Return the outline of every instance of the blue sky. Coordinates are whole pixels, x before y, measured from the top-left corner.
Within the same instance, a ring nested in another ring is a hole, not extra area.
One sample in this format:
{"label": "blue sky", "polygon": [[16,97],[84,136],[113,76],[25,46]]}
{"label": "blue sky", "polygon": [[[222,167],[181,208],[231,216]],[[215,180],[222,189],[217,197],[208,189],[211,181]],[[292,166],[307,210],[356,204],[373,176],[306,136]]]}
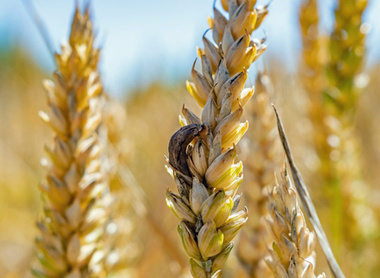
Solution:
{"label": "blue sky", "polygon": [[[95,25],[99,32],[98,41],[103,47],[103,54],[101,64],[101,69],[106,86],[112,94],[119,94],[125,87],[132,88],[143,83],[148,85],[153,79],[163,78],[167,80],[173,80],[177,78],[185,78],[189,73],[193,62],[196,57],[196,46],[201,44],[201,36],[207,28],[207,16],[212,15],[212,8],[213,0],[107,0],[93,0],[93,6]],[[298,11],[300,0],[273,0],[270,6],[270,13],[261,29],[255,33],[257,37],[264,37],[264,31],[268,38],[269,48],[265,55],[273,55],[282,58],[291,71],[298,65],[293,61],[301,47],[298,29]],[[53,70],[53,64],[45,46],[33,22],[30,18],[22,4],[22,0],[0,0],[0,44],[7,45],[13,42],[17,41],[25,46],[47,70]],[[56,49],[67,37],[74,5],[74,1],[60,0],[33,0],[42,18],[47,25]],[[371,0],[364,18],[371,24],[371,31],[368,36],[369,62],[379,61],[380,55],[380,1]],[[333,24],[333,10],[334,0],[326,1],[321,1],[322,29],[327,32]],[[265,5],[269,1],[257,1]]]}

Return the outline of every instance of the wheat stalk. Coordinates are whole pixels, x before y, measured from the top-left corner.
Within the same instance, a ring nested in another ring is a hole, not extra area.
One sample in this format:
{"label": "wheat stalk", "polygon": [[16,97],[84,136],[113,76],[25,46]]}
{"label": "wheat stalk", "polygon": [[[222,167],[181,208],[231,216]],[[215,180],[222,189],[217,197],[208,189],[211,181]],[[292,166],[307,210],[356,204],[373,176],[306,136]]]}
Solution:
{"label": "wheat stalk", "polygon": [[34,22],[39,31],[40,34],[47,48],[51,55],[51,57],[54,57],[54,47],[48,29],[46,25],[43,21],[42,18],[39,14],[33,2],[34,1],[27,0],[23,0],[22,2],[31,18]]}
{"label": "wheat stalk", "polygon": [[[303,214],[297,202],[297,194],[292,185],[286,171],[281,176],[280,180],[274,188],[270,198],[270,209],[271,217],[267,220],[273,239],[271,254],[267,261],[275,277],[294,278],[305,277],[316,277],[314,273],[316,255],[315,250],[316,241],[314,233],[309,231]],[[326,277],[325,274],[319,274],[318,278]]]}
{"label": "wheat stalk", "polygon": [[37,248],[37,256],[41,266],[32,271],[36,277],[105,277],[101,262],[105,254],[102,250],[102,238],[108,213],[107,206],[108,185],[105,176],[102,171],[101,164],[102,149],[99,143],[97,131],[102,119],[101,110],[103,99],[103,91],[97,68],[100,51],[94,47],[94,35],[88,6],[83,15],[77,6],[74,16],[68,45],[62,45],[62,53],[56,55],[57,69],[52,80],[44,83],[47,92],[49,109],[47,113],[41,111],[40,116],[52,129],[55,134],[53,148],[45,147],[49,156],[47,179],[40,187],[44,203],[43,219],[37,224],[41,234],[36,240]]}
{"label": "wheat stalk", "polygon": [[[237,247],[237,255],[239,260],[249,277],[269,277],[271,273],[263,259],[268,255],[268,236],[267,227],[263,217],[268,214],[268,195],[272,190],[275,184],[274,173],[280,169],[281,161],[283,157],[280,151],[281,146],[278,138],[276,124],[276,118],[270,103],[270,99],[273,95],[274,91],[269,75],[266,73],[260,73],[257,79],[255,89],[256,92],[254,101],[247,105],[247,109],[251,126],[247,134],[247,150],[243,150],[243,153],[249,153],[249,157],[245,160],[245,181],[247,185],[243,190],[244,197],[246,198],[249,211],[253,211],[254,215],[249,217],[246,227],[242,230]],[[237,277],[241,277],[240,272]]]}
{"label": "wheat stalk", "polygon": [[243,90],[247,75],[247,70],[253,61],[257,59],[266,47],[259,41],[251,41],[250,35],[261,23],[267,12],[266,7],[254,8],[256,1],[242,1],[230,0],[221,2],[228,15],[227,19],[214,6],[214,18],[209,20],[214,42],[203,36],[204,48],[198,50],[202,66],[202,72],[195,71],[195,62],[192,70],[193,82],[187,82],[188,90],[203,110],[200,118],[184,107],[180,119],[182,126],[172,137],[169,144],[169,157],[170,171],[177,184],[179,195],[168,190],[167,195],[167,204],[181,220],[178,230],[185,249],[190,257],[191,274],[195,277],[221,277],[222,273],[221,268],[233,247],[232,240],[247,220],[247,209],[236,212],[240,197],[236,194],[242,180],[242,162],[235,163],[236,151],[235,146],[248,128],[248,122],[240,123],[244,106],[253,94],[253,88]]}

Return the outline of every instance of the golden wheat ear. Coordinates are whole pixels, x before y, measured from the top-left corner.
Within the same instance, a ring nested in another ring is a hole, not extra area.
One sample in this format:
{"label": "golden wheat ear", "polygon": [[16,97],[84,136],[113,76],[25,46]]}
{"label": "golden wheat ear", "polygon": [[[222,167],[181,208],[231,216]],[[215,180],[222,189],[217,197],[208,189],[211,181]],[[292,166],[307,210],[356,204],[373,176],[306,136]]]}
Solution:
{"label": "golden wheat ear", "polygon": [[270,244],[265,218],[268,214],[268,197],[275,184],[275,177],[274,172],[280,171],[284,156],[281,150],[281,146],[276,129],[276,119],[271,104],[274,92],[274,88],[270,78],[267,72],[260,72],[255,83],[255,99],[246,105],[245,112],[250,123],[250,127],[244,139],[246,143],[241,145],[245,169],[243,193],[243,200],[245,200],[249,211],[254,213],[249,218],[244,229],[243,228],[236,249],[237,257],[243,269],[237,273],[236,277],[270,277],[272,274],[264,260],[268,254],[268,247]]}
{"label": "golden wheat ear", "polygon": [[[327,61],[326,49],[327,39],[322,37],[319,30],[319,21],[318,0],[304,0],[300,6],[299,17],[303,49],[302,50],[302,62],[300,68],[300,75],[303,88],[308,98],[308,116],[313,126],[313,130],[311,136],[311,140],[320,158],[321,162],[328,156],[327,151],[330,148],[326,139],[328,135],[324,120],[326,112],[323,103],[323,92],[327,84],[326,76],[323,68]],[[318,175],[323,176],[328,170],[326,167],[319,169]]]}
{"label": "golden wheat ear", "polygon": [[54,133],[54,141],[51,147],[45,147],[48,156],[46,180],[40,186],[44,208],[42,218],[38,224],[41,234],[36,238],[37,256],[40,265],[32,271],[38,277],[105,277],[101,262],[105,254],[102,250],[102,239],[104,228],[108,215],[108,185],[101,166],[101,158],[103,150],[99,142],[98,132],[102,117],[103,91],[97,67],[100,51],[94,47],[94,36],[92,23],[90,19],[90,12],[88,7],[83,14],[77,7],[72,23],[69,43],[62,46],[61,54],[56,54],[57,67],[52,80],[44,83],[47,93],[49,107],[47,112],[41,112],[40,116],[52,129]]}
{"label": "golden wheat ear", "polygon": [[[272,271],[275,277],[287,277],[291,278],[306,277],[317,277],[314,273],[316,254],[315,250],[316,242],[314,233],[309,231],[303,214],[298,204],[296,191],[293,186],[285,170],[282,174],[277,184],[274,188],[270,196],[270,216],[267,220],[268,226],[271,232],[273,240],[272,247],[270,251],[270,255],[266,260]],[[325,274],[320,274],[317,278],[326,278]]]}
{"label": "golden wheat ear", "polygon": [[191,257],[190,262],[191,272],[194,278],[211,277],[216,278],[222,276],[222,267],[231,252],[233,245],[232,241],[247,220],[247,209],[237,212],[240,197],[237,193],[243,178],[242,162],[234,163],[237,152],[235,146],[240,140],[248,128],[248,122],[241,122],[243,108],[253,94],[253,88],[244,89],[248,68],[267,48],[261,41],[251,39],[251,34],[261,23],[267,13],[266,7],[254,8],[256,1],[241,1],[221,1],[227,17],[214,7],[214,18],[209,18],[212,40],[203,35],[204,48],[198,50],[202,71],[197,71],[194,64],[192,71],[193,82],[187,82],[187,89],[203,110],[199,118],[184,106],[180,120],[182,127],[171,137],[169,145],[169,170],[176,182],[179,194],[167,190],[167,204],[181,221],[178,230],[187,254]]}
{"label": "golden wheat ear", "polygon": [[324,253],[326,259],[331,271],[335,277],[339,278],[343,278],[345,277],[333,253],[331,248],[327,237],[322,226],[315,208],[307,188],[298,169],[295,164],[292,153],[290,149],[289,145],[281,119],[276,109],[273,105],[277,120],[277,125],[279,133],[280,138],[284,149],[293,179],[295,183],[295,188],[298,195],[301,201],[303,208],[309,219],[312,224],[320,245]]}
{"label": "golden wheat ear", "polygon": [[[335,249],[339,251],[338,256],[348,261],[353,260],[348,257],[348,250],[355,252],[359,258],[364,254],[365,244],[371,249],[372,244],[371,233],[376,233],[376,227],[378,220],[374,216],[373,210],[367,203],[371,190],[363,180],[363,169],[361,163],[361,148],[354,124],[359,98],[363,90],[363,72],[363,63],[366,52],[365,40],[368,28],[363,21],[363,15],[368,3],[366,0],[352,2],[339,0],[335,10],[335,22],[333,31],[330,37],[329,48],[329,60],[326,68],[328,85],[324,93],[325,101],[326,128],[328,133],[325,139],[331,145],[325,157],[329,158],[322,162],[325,169],[329,169],[329,175],[324,176],[324,181],[327,193],[329,187],[334,186],[335,191],[328,197],[333,208],[332,219],[331,223],[335,242]],[[359,264],[348,264],[348,271],[358,269],[372,269],[376,266],[367,261]],[[363,225],[363,214],[359,211],[367,211],[368,225]],[[360,196],[355,192],[359,187],[361,192],[368,192]],[[371,275],[369,270],[366,274]],[[345,222],[344,219],[351,219]]]}
{"label": "golden wheat ear", "polygon": [[[363,77],[362,70],[365,53],[365,38],[369,28],[363,21],[363,14],[368,4],[368,0],[358,1],[336,1],[334,28],[329,38],[320,36],[318,28],[319,18],[317,0],[304,0],[299,13],[303,43],[303,51],[302,80],[303,86],[309,97],[308,115],[313,126],[311,137],[317,159],[313,172],[313,186],[317,203],[321,205],[320,209],[322,221],[328,223],[327,232],[332,238],[332,246],[339,261],[351,263],[344,263],[345,273],[354,272],[358,275],[363,275],[363,271],[370,275],[371,271],[376,266],[369,260],[358,263],[351,258],[361,256],[373,246],[370,234],[376,233],[377,221],[372,209],[367,202],[371,190],[363,180],[363,168],[360,164],[361,158],[361,146],[355,130],[355,117],[359,98],[363,89]],[[368,218],[363,216],[362,211],[367,211]],[[366,225],[363,224],[363,218],[367,218]],[[363,194],[357,194],[358,187]]]}

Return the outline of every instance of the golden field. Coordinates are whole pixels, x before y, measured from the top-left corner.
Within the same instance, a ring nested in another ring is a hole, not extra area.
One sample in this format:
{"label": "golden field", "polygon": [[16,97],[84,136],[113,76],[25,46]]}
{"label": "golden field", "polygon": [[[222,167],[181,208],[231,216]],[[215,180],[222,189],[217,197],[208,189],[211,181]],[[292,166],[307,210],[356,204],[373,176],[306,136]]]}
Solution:
{"label": "golden field", "polygon": [[[269,179],[278,180],[285,163],[285,156],[279,143],[275,122],[260,122],[274,117],[271,111],[266,114],[255,106],[261,99],[260,90],[269,90],[268,105],[273,101],[281,115],[297,165],[300,169],[335,255],[346,277],[380,277],[380,206],[378,201],[380,197],[378,166],[380,162],[380,112],[378,108],[380,101],[380,64],[366,68],[362,61],[350,76],[368,84],[358,87],[358,95],[347,101],[327,92],[333,87],[344,95],[348,90],[337,83],[332,70],[330,51],[348,51],[327,48],[332,39],[321,37],[322,54],[308,54],[320,58],[320,71],[322,88],[308,84],[311,75],[305,75],[305,68],[316,62],[311,58],[297,57],[298,71],[291,74],[282,60],[263,54],[259,59],[266,65],[265,77],[271,82],[262,87],[255,81],[258,67],[252,66],[245,87],[256,85],[255,93],[244,109],[242,120],[249,120],[249,129],[237,147],[237,160],[242,160],[244,167],[244,179],[239,189],[243,194],[239,208],[249,207],[249,219],[259,222],[262,216],[267,219],[267,213],[260,211],[260,207],[270,207],[269,203],[256,205],[255,194],[264,194],[256,186],[258,173],[268,171]],[[154,81],[145,89],[134,89],[114,100],[108,96],[102,114],[103,124],[107,129],[108,143],[103,145],[105,156],[101,157],[107,164],[105,172],[113,199],[103,241],[106,250],[113,249],[118,250],[105,266],[107,277],[190,277],[189,260],[177,231],[179,221],[168,208],[165,201],[167,189],[177,192],[175,183],[165,168],[169,142],[172,136],[181,127],[177,120],[183,105],[199,116],[202,109],[186,90],[185,79],[169,83]],[[47,156],[43,146],[52,144],[54,133],[38,116],[39,111],[49,109],[42,83],[43,79],[52,79],[52,73],[42,69],[24,46],[14,45],[0,50],[0,277],[32,277],[31,269],[36,263],[36,248],[35,239],[40,233],[35,223],[44,217],[40,186],[46,177],[47,169],[39,162]],[[234,248],[223,268],[223,277],[260,277],[247,274],[237,251],[240,238],[236,235]],[[325,272],[327,277],[333,277],[321,249],[317,245],[315,273]],[[260,147],[279,152],[278,166],[264,167],[268,159],[262,155]],[[261,127],[267,125],[273,147],[261,142]],[[319,103],[310,94],[311,87],[317,94],[332,95],[333,101],[326,97]],[[240,232],[251,234],[247,223]],[[305,212],[304,214],[309,231],[313,230]],[[326,148],[330,148],[327,158],[322,155]],[[107,80],[102,80],[107,94]],[[318,118],[328,118],[318,125]],[[188,80],[193,79],[190,67]],[[285,277],[273,272],[273,277]],[[329,133],[328,140],[322,136]],[[252,248],[251,253],[260,251]]]}

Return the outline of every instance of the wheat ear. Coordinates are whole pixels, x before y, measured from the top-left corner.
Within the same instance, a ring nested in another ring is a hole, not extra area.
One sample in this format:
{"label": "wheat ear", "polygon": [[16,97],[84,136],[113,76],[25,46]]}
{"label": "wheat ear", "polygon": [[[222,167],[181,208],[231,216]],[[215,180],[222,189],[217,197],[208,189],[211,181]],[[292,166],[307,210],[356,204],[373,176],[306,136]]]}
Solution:
{"label": "wheat ear", "polygon": [[[330,154],[333,149],[328,140],[330,133],[328,124],[328,116],[323,96],[327,83],[326,77],[324,73],[324,67],[326,63],[323,53],[326,47],[322,43],[323,39],[321,36],[319,28],[319,16],[317,0],[306,0],[301,3],[299,14],[299,18],[301,30],[303,48],[300,74],[303,87],[307,94],[309,99],[307,110],[308,116],[313,126],[311,133],[311,143],[319,160],[316,168],[315,166],[312,182],[315,199],[319,207],[321,213],[321,217],[328,225],[328,230],[333,237],[333,233],[329,228],[334,227],[336,220],[331,215],[332,199],[331,188],[331,161]],[[339,240],[335,236],[332,243],[338,245],[340,244]]]}
{"label": "wheat ear", "polygon": [[289,145],[281,119],[274,105],[273,106],[277,120],[277,125],[279,133],[280,138],[286,155],[295,185],[298,196],[301,201],[304,210],[313,226],[314,230],[315,231],[320,245],[324,253],[326,259],[331,271],[335,277],[340,278],[344,278],[344,275],[339,266],[336,260],[332,251],[326,235],[320,221],[313,203],[307,188],[303,181],[302,177],[295,164],[292,153],[290,149]]}
{"label": "wheat ear", "polygon": [[[325,93],[327,114],[329,118],[329,135],[327,139],[332,143],[332,149],[330,153],[330,175],[327,180],[326,184],[334,189],[331,203],[333,207],[333,232],[336,250],[340,250],[340,255],[347,264],[348,272],[357,271],[357,275],[366,271],[369,276],[371,267],[369,259],[358,262],[350,256],[362,257],[364,248],[370,248],[372,235],[376,232],[377,221],[373,215],[373,211],[367,202],[370,189],[361,179],[363,170],[360,164],[360,146],[354,125],[355,115],[359,97],[363,87],[360,81],[365,53],[365,35],[367,31],[362,19],[364,11],[367,5],[368,0],[352,1],[343,1],[339,0],[335,12],[335,26],[330,38],[330,61],[326,68],[329,85]],[[358,190],[363,193],[357,195]],[[354,252],[346,252],[349,250]]]}
{"label": "wheat ear", "polygon": [[264,259],[268,254],[268,236],[267,227],[264,218],[268,213],[268,195],[272,190],[275,183],[275,177],[274,173],[280,170],[283,158],[281,150],[281,145],[277,133],[276,120],[270,100],[274,92],[272,83],[268,74],[264,72],[258,75],[255,88],[255,101],[250,102],[247,106],[246,112],[249,117],[248,119],[251,124],[246,136],[248,148],[245,152],[249,154],[245,161],[245,166],[246,172],[244,177],[246,185],[243,189],[243,196],[245,197],[249,211],[255,212],[249,218],[245,228],[242,231],[237,247],[237,257],[247,273],[248,277],[270,277],[271,273]]}
{"label": "wheat ear", "polygon": [[[315,250],[316,241],[314,233],[309,231],[303,214],[298,204],[296,191],[291,184],[290,180],[286,172],[283,172],[278,183],[274,188],[270,198],[270,211],[271,217],[267,220],[273,239],[272,249],[270,250],[271,256],[266,260],[272,270],[275,277],[294,278],[305,277],[306,278],[316,277],[314,273],[316,255]],[[325,274],[320,274],[318,278],[326,277]]]}
{"label": "wheat ear", "polygon": [[187,82],[187,88],[203,110],[200,118],[184,107],[180,119],[182,126],[172,137],[169,144],[169,158],[170,170],[177,184],[179,195],[167,190],[167,204],[181,221],[178,230],[185,249],[190,257],[191,274],[196,278],[211,277],[221,277],[222,273],[221,268],[233,247],[232,240],[247,220],[247,209],[236,212],[240,197],[236,193],[242,181],[242,162],[235,163],[236,151],[235,146],[248,128],[248,122],[240,123],[244,106],[253,94],[253,88],[243,90],[247,75],[247,70],[266,48],[260,41],[251,41],[250,35],[260,24],[268,12],[265,8],[254,8],[256,1],[242,1],[230,0],[222,2],[223,7],[228,13],[228,17],[223,16],[221,12],[214,8],[214,18],[209,20],[214,42],[203,36],[204,48],[198,51],[202,66],[202,72],[195,71],[195,62],[192,70],[193,82]]}
{"label": "wheat ear", "polygon": [[102,136],[101,137],[106,147],[107,155],[102,161],[109,180],[110,191],[113,197],[113,201],[110,207],[110,212],[105,234],[104,239],[104,245],[106,249],[106,256],[104,260],[104,268],[107,274],[113,277],[131,277],[136,276],[136,261],[141,255],[142,247],[138,239],[138,217],[134,208],[142,205],[130,193],[119,178],[118,174],[125,163],[127,156],[125,149],[125,135],[123,131],[127,130],[126,119],[126,114],[123,105],[108,97],[104,108]]}
{"label": "wheat ear", "polygon": [[[335,12],[335,22],[334,29],[330,38],[330,60],[327,68],[329,80],[331,87],[326,96],[334,103],[335,111],[348,115],[352,113],[351,109],[355,108],[360,91],[356,78],[362,69],[363,60],[365,55],[365,38],[368,31],[363,23],[362,17],[368,2],[367,0],[338,0]],[[340,95],[333,89],[341,91]]]}
{"label": "wheat ear", "polygon": [[365,208],[367,215],[371,215],[371,209],[366,203],[366,197],[359,197],[355,192],[355,187],[361,186],[361,192],[370,192],[364,183],[360,182],[362,169],[360,163],[360,147],[354,129],[355,112],[361,90],[359,79],[365,53],[365,27],[362,22],[363,13],[367,5],[367,0],[359,1],[338,1],[335,13],[335,22],[334,29],[331,35],[329,48],[330,58],[326,68],[328,85],[324,95],[324,109],[325,121],[328,132],[325,139],[329,146],[325,153],[319,156],[326,159],[321,161],[324,169],[323,182],[328,199],[333,211],[331,219],[334,246],[337,251],[338,257],[345,257],[349,262],[353,259],[347,259],[348,252],[344,249],[353,250],[364,244],[358,244],[358,238],[366,239],[375,229],[370,229],[377,221],[373,218],[368,218],[368,223],[363,223],[363,218],[359,212]]}
{"label": "wheat ear", "polygon": [[325,110],[323,104],[323,94],[326,84],[326,80],[323,67],[326,62],[325,60],[323,39],[319,30],[319,16],[317,0],[304,0],[300,7],[299,14],[299,18],[301,30],[303,50],[302,51],[302,60],[300,74],[303,87],[307,94],[309,99],[308,108],[308,116],[313,125],[312,140],[321,162],[318,171],[318,175],[325,176],[329,170],[324,162],[329,159],[328,154],[331,148],[326,139],[328,135],[327,129],[325,125]]}
{"label": "wheat ear", "polygon": [[[360,72],[365,51],[365,25],[362,25],[362,15],[368,1],[337,1],[337,6],[335,12],[335,26],[330,38],[329,46],[330,60],[327,62],[321,53],[324,49],[318,31],[318,20],[317,1],[308,0],[303,3],[300,12],[300,20],[303,39],[303,84],[309,95],[312,104],[309,107],[309,116],[313,124],[313,136],[316,152],[319,158],[319,166],[315,172],[315,185],[321,188],[316,196],[318,204],[326,204],[322,209],[322,216],[329,225],[333,244],[338,258],[344,257],[344,261],[353,261],[348,255],[347,249],[353,250],[362,248],[363,244],[376,229],[377,222],[373,217],[363,218],[359,212],[364,209],[369,213],[365,215],[372,215],[371,209],[366,203],[366,198],[354,193],[355,189],[360,186],[362,192],[370,192],[364,183],[360,182],[361,176],[360,154],[358,139],[354,132],[354,116],[360,91]],[[370,267],[363,267],[364,261],[359,263],[364,270]],[[325,66],[327,75],[321,73]],[[356,266],[350,262],[349,267]]]}
{"label": "wheat ear", "polygon": [[104,255],[101,246],[101,242],[108,213],[107,206],[108,185],[101,168],[101,160],[102,150],[98,140],[97,131],[102,120],[101,110],[103,99],[103,91],[97,68],[100,51],[94,47],[94,36],[88,6],[83,15],[77,6],[72,23],[69,44],[62,46],[62,53],[55,55],[58,67],[52,80],[44,83],[47,92],[49,109],[47,113],[41,112],[40,116],[52,129],[55,134],[53,148],[45,147],[49,156],[47,179],[40,187],[44,203],[43,219],[37,224],[41,234],[36,240],[38,259],[40,263],[40,267],[32,272],[38,277],[101,277],[106,276],[100,263]]}

